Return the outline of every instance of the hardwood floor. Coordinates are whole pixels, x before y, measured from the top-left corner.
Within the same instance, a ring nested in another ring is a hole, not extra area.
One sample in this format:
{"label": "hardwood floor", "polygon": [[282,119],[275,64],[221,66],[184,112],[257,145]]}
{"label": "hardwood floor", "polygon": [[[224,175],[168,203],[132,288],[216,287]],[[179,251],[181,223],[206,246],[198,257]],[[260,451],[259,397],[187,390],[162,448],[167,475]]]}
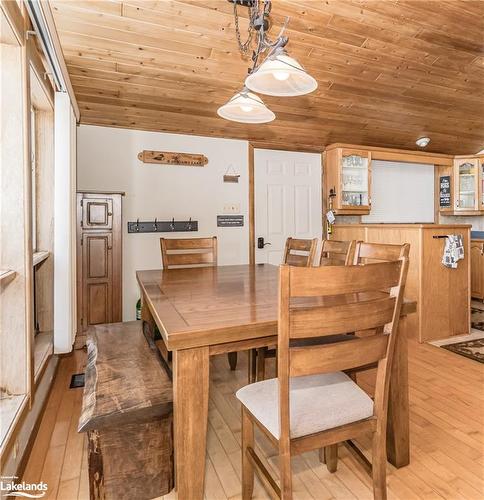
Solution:
{"label": "hardwood floor", "polygon": [[[388,499],[455,499],[476,500],[484,497],[484,366],[478,363],[434,346],[410,342],[409,350],[411,453],[411,465],[398,470],[388,465]],[[85,356],[84,351],[75,351],[73,355],[63,358],[23,479],[27,482],[45,481],[50,488],[45,498],[63,500],[88,499],[87,461],[85,436],[76,432],[83,390],[68,388],[71,374],[82,372]],[[236,389],[246,383],[246,357],[241,353],[237,370],[230,372],[225,355],[212,358],[205,496],[207,500],[232,499],[240,498],[240,408],[234,394]],[[344,447],[339,447],[338,471],[331,475],[319,461],[316,451],[295,458],[292,462],[294,497],[298,499],[372,499],[371,481],[361,466]],[[277,455],[260,434],[257,439],[269,467],[277,471]],[[256,482],[253,498],[267,498],[260,484]],[[360,383],[366,388],[370,387],[372,375],[368,374]],[[370,440],[365,439],[360,442],[369,458]],[[177,496],[172,492],[163,499],[172,500]]]}

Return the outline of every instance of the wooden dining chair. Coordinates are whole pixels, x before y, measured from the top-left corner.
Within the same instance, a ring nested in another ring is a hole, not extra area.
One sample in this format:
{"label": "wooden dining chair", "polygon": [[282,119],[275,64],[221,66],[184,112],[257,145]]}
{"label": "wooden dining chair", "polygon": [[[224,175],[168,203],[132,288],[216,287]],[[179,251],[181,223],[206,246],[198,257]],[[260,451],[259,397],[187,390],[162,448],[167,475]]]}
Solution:
{"label": "wooden dining chair", "polygon": [[160,238],[160,243],[163,267],[165,269],[180,268],[192,266],[217,266],[217,236],[209,238]]}
{"label": "wooden dining chair", "polygon": [[316,253],[318,241],[317,238],[311,239],[298,239],[290,237],[286,239],[283,261],[283,263],[293,266],[306,267],[313,265],[314,258]]}
{"label": "wooden dining chair", "polygon": [[[299,239],[288,237],[286,241],[283,259],[283,263],[293,266],[300,267],[308,267],[313,265],[314,260],[317,248],[317,238],[311,239]],[[249,352],[249,361],[248,366],[249,374],[248,376],[249,382],[265,378],[265,361],[267,357],[274,357],[276,352],[275,348],[261,347],[263,348],[253,349]]]}
{"label": "wooden dining chair", "polygon": [[351,265],[353,261],[356,242],[355,240],[349,241],[343,241],[324,239],[322,242],[320,261],[320,266],[325,265]]}
{"label": "wooden dining chair", "polygon": [[[217,266],[217,236],[207,238],[160,238],[160,243],[163,267],[164,269],[168,269],[192,267],[206,267]],[[229,365],[232,371],[236,369],[237,361],[237,352],[227,354]]]}
{"label": "wooden dining chair", "polygon": [[[349,265],[353,262],[356,240],[348,241],[342,241],[326,239],[322,241],[322,246],[320,260],[320,265]],[[276,349],[264,347],[256,350],[251,353],[249,357],[249,381],[262,380],[265,376],[265,371],[266,359],[275,357],[276,353]],[[284,263],[289,263],[285,257]],[[286,242],[286,249],[288,245]]]}
{"label": "wooden dining chair", "polygon": [[[372,472],[374,497],[378,499],[386,499],[386,425],[391,367],[408,267],[408,256],[403,256],[397,261],[355,266],[344,266],[301,268],[281,265],[279,275],[278,359],[278,377],[247,385],[237,391],[236,395],[242,405],[242,498],[246,500],[252,497],[255,471],[271,495],[286,500],[292,499],[291,456],[315,449],[334,447],[340,442],[353,439],[369,432],[372,436]],[[254,440],[254,424],[279,451],[280,485],[272,477],[255,451]],[[374,401],[342,371],[378,361]],[[324,345],[293,347],[293,340],[332,335],[364,329],[375,329],[374,335],[347,342],[328,343]]]}

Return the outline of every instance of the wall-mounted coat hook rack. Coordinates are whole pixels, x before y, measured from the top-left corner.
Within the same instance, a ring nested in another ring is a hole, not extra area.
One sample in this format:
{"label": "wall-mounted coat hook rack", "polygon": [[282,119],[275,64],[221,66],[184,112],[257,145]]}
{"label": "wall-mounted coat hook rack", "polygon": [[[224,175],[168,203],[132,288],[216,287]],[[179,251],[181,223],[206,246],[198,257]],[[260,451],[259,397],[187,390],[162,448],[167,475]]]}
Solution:
{"label": "wall-mounted coat hook rack", "polygon": [[198,231],[198,221],[194,221],[190,217],[188,221],[176,221],[174,217],[169,221],[160,221],[156,218],[152,221],[140,221],[139,218],[134,222],[128,222],[128,233],[146,233],[161,232],[191,232]]}

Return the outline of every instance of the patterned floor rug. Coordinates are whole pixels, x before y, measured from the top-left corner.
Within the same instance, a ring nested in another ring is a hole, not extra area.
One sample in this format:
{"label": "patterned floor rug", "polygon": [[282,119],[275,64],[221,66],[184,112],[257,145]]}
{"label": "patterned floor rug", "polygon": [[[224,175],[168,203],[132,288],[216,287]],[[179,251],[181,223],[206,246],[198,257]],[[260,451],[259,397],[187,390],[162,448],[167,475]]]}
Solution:
{"label": "patterned floor rug", "polygon": [[484,331],[484,310],[472,307],[471,310],[471,324],[472,328],[479,330]]}
{"label": "patterned floor rug", "polygon": [[484,339],[476,339],[452,344],[442,345],[441,347],[445,349],[456,353],[484,364]]}

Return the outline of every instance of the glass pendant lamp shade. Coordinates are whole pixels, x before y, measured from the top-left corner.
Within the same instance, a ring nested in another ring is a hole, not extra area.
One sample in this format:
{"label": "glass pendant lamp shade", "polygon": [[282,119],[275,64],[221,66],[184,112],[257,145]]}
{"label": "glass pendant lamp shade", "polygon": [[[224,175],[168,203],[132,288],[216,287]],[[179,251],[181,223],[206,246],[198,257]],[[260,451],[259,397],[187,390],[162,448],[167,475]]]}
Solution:
{"label": "glass pendant lamp shade", "polygon": [[316,80],[304,70],[304,69],[296,60],[292,58],[282,49],[277,49],[274,53],[267,58],[257,69],[246,78],[245,84],[251,91],[272,96],[297,96],[307,94],[315,90],[318,85]]}
{"label": "glass pendant lamp shade", "polygon": [[265,105],[259,97],[245,89],[235,95],[225,104],[217,110],[217,114],[222,118],[236,122],[257,124],[270,122],[275,119],[275,114],[269,109]]}

